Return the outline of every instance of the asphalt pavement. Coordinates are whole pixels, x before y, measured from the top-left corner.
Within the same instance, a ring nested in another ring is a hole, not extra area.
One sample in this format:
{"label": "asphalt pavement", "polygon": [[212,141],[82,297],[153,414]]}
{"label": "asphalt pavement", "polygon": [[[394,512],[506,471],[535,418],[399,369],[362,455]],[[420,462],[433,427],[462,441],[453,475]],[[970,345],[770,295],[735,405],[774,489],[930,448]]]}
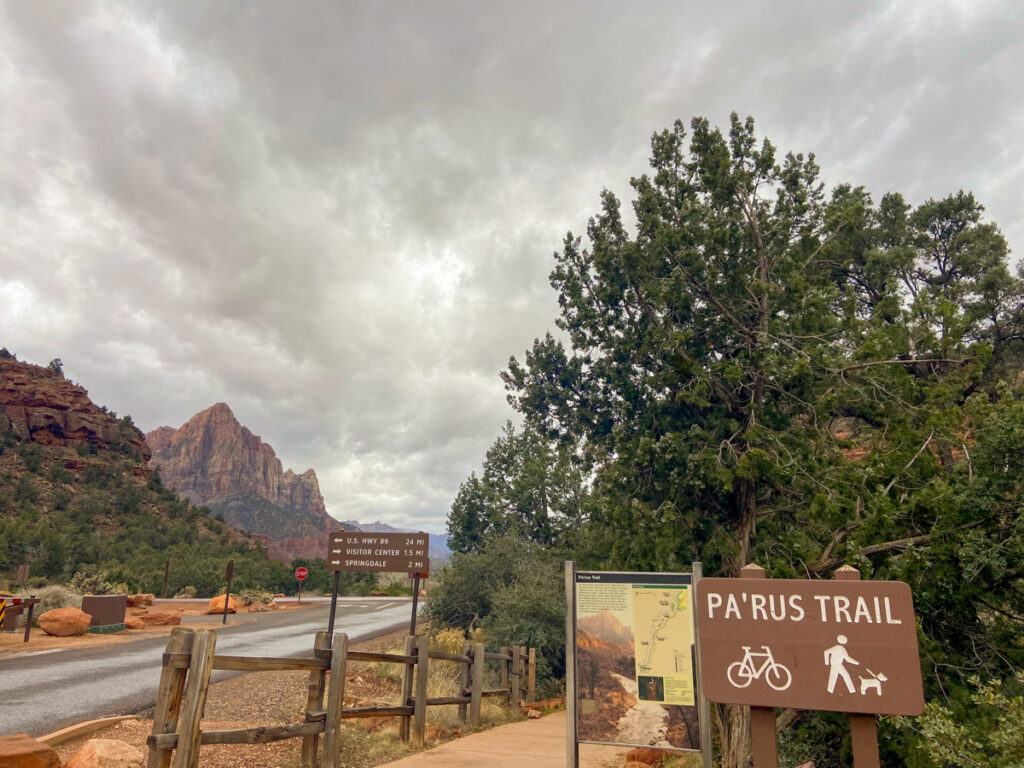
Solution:
{"label": "asphalt pavement", "polygon": [[[154,706],[162,656],[167,644],[166,634],[133,642],[79,649],[41,652],[0,658],[0,735],[26,732],[35,737],[88,719],[140,712]],[[311,654],[315,632],[328,629],[329,601],[317,601],[310,609],[231,616],[228,621],[238,623],[224,627],[203,617],[197,622],[183,621],[183,626],[217,629],[217,651],[228,655],[293,656]],[[334,632],[346,632],[353,642],[408,626],[411,605],[408,598],[341,598],[339,602]],[[214,682],[239,673],[213,672]]]}

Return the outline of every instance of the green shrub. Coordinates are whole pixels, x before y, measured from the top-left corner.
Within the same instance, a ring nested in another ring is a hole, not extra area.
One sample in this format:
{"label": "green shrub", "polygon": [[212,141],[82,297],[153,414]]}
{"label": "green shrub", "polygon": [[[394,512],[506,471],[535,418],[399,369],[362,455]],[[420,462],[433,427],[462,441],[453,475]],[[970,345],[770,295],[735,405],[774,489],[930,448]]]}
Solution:
{"label": "green shrub", "polygon": [[273,594],[265,591],[254,589],[250,589],[242,592],[240,596],[241,601],[246,605],[250,605],[255,603],[268,604],[272,602],[274,598]]}
{"label": "green shrub", "polygon": [[51,585],[35,589],[23,589],[19,591],[18,596],[23,597],[35,596],[40,602],[35,606],[34,615],[38,616],[48,611],[71,606],[72,607],[81,608],[82,594],[68,587],[60,585]]}
{"label": "green shrub", "polygon": [[175,598],[195,598],[197,594],[197,590],[195,586],[183,586],[175,596]]}
{"label": "green shrub", "polygon": [[40,470],[42,462],[42,449],[40,445],[36,444],[23,443],[17,450],[28,471],[35,473]]}
{"label": "green shrub", "polygon": [[482,629],[493,646],[526,646],[536,648],[538,684],[559,679],[564,673],[564,591],[551,586],[562,584],[562,555],[527,539],[510,534],[490,538],[477,554],[456,553],[437,577],[426,601],[426,615],[440,628]]}
{"label": "green shrub", "polygon": [[69,582],[69,587],[82,594],[100,595],[115,594],[115,586],[106,580],[103,574],[88,574],[77,571]]}
{"label": "green shrub", "polygon": [[28,475],[23,475],[18,482],[15,493],[15,498],[21,505],[28,506],[36,504],[39,499],[39,492]]}

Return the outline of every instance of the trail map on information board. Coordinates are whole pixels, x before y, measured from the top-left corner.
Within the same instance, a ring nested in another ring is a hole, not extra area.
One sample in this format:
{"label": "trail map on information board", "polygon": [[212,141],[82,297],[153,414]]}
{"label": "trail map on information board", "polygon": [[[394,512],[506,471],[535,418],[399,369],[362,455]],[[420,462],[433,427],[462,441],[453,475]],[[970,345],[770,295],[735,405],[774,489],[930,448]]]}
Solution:
{"label": "trail map on information board", "polygon": [[699,719],[695,692],[693,599],[689,574],[654,574],[595,572],[575,572],[575,603],[577,731],[579,741],[694,750],[699,750]]}

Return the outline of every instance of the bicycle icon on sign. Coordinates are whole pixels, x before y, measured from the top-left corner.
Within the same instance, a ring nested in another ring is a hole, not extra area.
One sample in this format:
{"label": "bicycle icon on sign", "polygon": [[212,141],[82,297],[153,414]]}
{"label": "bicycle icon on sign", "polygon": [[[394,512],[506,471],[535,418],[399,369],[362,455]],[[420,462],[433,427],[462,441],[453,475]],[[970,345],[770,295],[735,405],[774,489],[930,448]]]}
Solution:
{"label": "bicycle icon on sign", "polygon": [[737,688],[745,688],[754,680],[760,679],[764,674],[764,679],[771,688],[777,691],[784,691],[791,685],[792,677],[789,669],[774,659],[771,649],[763,644],[761,652],[752,652],[751,646],[742,646],[744,653],[743,659],[732,663],[727,670],[727,678],[732,685]]}

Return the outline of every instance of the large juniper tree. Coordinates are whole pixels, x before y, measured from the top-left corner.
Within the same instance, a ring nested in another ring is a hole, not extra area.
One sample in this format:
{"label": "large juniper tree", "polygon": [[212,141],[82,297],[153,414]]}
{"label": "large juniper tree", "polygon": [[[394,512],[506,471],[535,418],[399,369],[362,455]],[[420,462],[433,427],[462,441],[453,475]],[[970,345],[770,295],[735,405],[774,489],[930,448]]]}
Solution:
{"label": "large juniper tree", "polygon": [[[966,530],[989,529],[954,505],[933,503],[940,483],[957,481],[954,468],[972,440],[964,406],[970,395],[1016,367],[1021,336],[1021,286],[1006,270],[1007,244],[970,194],[961,193],[911,209],[899,195],[886,195],[876,207],[864,189],[841,185],[826,196],[812,155],[778,155],[768,140],[757,142],[752,121],[733,118],[727,136],[696,118],[688,140],[682,123],[652,137],[651,173],[633,179],[635,230],[625,224],[617,197],[606,191],[584,239],[569,233],[550,277],[562,307],[557,323],[568,343],[545,336],[504,374],[511,400],[535,432],[562,446],[593,478],[589,539],[608,567],[676,569],[700,557],[712,572],[732,574],[754,558],[778,575],[822,576],[846,561],[883,575],[906,567],[899,553],[928,547]],[[726,766],[745,766],[749,760],[744,709],[721,706],[718,719]]]}

